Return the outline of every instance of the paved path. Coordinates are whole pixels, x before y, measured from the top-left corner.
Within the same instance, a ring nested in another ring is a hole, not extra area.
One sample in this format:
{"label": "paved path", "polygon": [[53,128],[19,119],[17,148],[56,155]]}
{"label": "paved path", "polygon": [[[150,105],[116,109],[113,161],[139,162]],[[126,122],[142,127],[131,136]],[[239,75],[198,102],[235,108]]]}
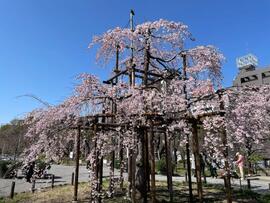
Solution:
{"label": "paved path", "polygon": [[[258,180],[251,180],[251,188],[252,190],[257,192],[262,193],[270,192],[269,187],[270,182],[270,178],[268,177],[253,177],[250,179],[260,179]],[[216,184],[220,184],[224,185],[224,180],[220,178],[213,178],[207,177],[207,183]],[[240,189],[240,180],[238,179],[232,179],[231,183],[234,188],[236,188]],[[166,176],[158,175],[156,175],[156,180],[166,181],[167,180]],[[181,182],[185,181],[185,177],[173,177],[173,181],[176,181]],[[243,180],[242,182],[241,180],[241,186],[247,187],[247,180]],[[191,181],[196,182],[196,180],[193,176]]]}
{"label": "paved path", "polygon": [[[15,192],[18,193],[32,190],[31,189],[31,183],[27,183],[24,179],[0,179],[0,196],[9,196],[12,181],[15,181]],[[56,178],[55,179],[55,185],[64,184],[71,184],[71,175],[74,170],[74,166],[52,165],[51,169],[47,172],[50,174],[54,174]],[[264,180],[252,180],[251,182],[252,190],[262,193],[266,192],[270,192],[269,188],[270,178],[266,177],[259,177]],[[45,187],[50,187],[51,181],[50,179],[40,179],[36,180],[36,189],[38,190]],[[88,172],[85,166],[80,166],[80,170],[79,181],[82,182],[88,182]],[[207,183],[218,184],[224,184],[223,179],[219,179],[207,178]],[[166,176],[156,175],[156,180],[166,181]],[[239,180],[233,180],[232,183],[233,187],[239,188]],[[173,177],[173,181],[177,181],[181,182],[184,181],[184,177]],[[106,167],[104,167],[104,176],[109,176],[109,169]],[[247,185],[247,181],[243,181],[241,185]],[[124,174],[124,177],[127,178],[127,174]],[[195,182],[195,178],[193,178],[194,183]]]}
{"label": "paved path", "polygon": [[[8,196],[10,192],[12,181],[15,181],[15,192],[18,193],[26,191],[30,191],[31,189],[32,184],[25,181],[27,180],[23,179],[0,179],[0,197],[3,196]],[[48,174],[54,174],[55,176],[55,185],[66,184],[71,184],[71,179],[72,173],[75,169],[75,167],[73,166],[53,165],[52,166],[50,170],[48,170]],[[49,187],[50,187],[51,183],[51,179],[37,179],[36,182],[36,187],[38,191],[40,188]],[[89,180],[88,179],[88,171],[87,171],[85,166],[80,166],[80,171],[79,180],[80,182]]]}

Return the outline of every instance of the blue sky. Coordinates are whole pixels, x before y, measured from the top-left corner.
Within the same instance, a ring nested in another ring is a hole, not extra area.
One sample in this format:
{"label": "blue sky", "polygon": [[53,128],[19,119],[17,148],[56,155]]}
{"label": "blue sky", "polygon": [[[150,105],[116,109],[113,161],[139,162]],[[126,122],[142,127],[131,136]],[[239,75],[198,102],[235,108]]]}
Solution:
{"label": "blue sky", "polygon": [[178,0],[78,0],[0,0],[0,124],[6,123],[15,118],[22,117],[25,113],[42,106],[39,102],[27,97],[16,98],[18,95],[33,94],[52,104],[57,104],[70,94],[75,81],[75,76],[83,72],[96,74],[104,80],[110,73],[110,67],[100,68],[95,61],[95,50],[89,50],[87,47],[93,36],[116,26],[124,27],[128,24],[129,11],[132,7],[135,11],[135,20],[137,24],[149,20],[165,19],[183,22],[188,25],[196,40],[193,46],[211,44],[219,48],[226,58],[223,68],[224,82],[225,87],[230,86],[234,77],[237,73],[235,62],[236,57],[244,55],[250,52],[256,55],[259,59],[259,64],[262,68],[270,64],[270,0],[228,0],[224,1],[210,0],[192,0],[186,1]]}

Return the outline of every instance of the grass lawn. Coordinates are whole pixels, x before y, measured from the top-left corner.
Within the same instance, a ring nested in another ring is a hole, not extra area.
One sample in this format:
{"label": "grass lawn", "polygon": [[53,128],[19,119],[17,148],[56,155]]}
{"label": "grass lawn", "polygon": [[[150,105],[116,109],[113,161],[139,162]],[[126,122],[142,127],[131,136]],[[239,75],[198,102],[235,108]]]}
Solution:
{"label": "grass lawn", "polygon": [[[52,189],[45,189],[37,192],[33,194],[29,192],[18,194],[15,195],[14,199],[4,198],[6,199],[0,199],[0,203],[13,203],[17,202],[24,203],[50,203],[58,203],[71,202],[73,197],[73,187],[69,185],[63,186],[57,186]],[[252,203],[258,202],[265,203],[270,202],[270,194],[262,196],[254,192],[246,190],[240,191],[233,191],[233,198],[234,202],[247,202]],[[204,202],[226,202],[225,192],[222,185],[218,185],[206,184],[204,187]],[[188,202],[188,186],[184,183],[174,183],[174,202]],[[169,202],[169,194],[166,185],[166,181],[156,181],[157,189],[157,202]],[[79,191],[78,196],[79,202],[88,202],[89,192],[89,187],[88,183],[81,183],[79,186]],[[125,198],[125,192],[116,191],[114,198],[104,200],[105,203],[113,203],[117,202],[122,203],[129,201]],[[197,185],[193,184],[193,194],[196,194],[196,186]],[[108,187],[108,181],[104,181],[104,188]],[[150,201],[150,195],[149,197],[149,203]]]}
{"label": "grass lawn", "polygon": [[[13,199],[8,198],[2,199],[0,199],[0,203],[18,203],[16,202],[25,203],[43,203],[47,202],[54,203],[58,203],[71,202],[73,197],[73,186],[69,185],[66,185],[62,186],[56,186],[52,189],[50,188],[39,191],[37,191],[34,193],[28,192],[17,194],[15,195]],[[87,191],[89,191],[89,184],[87,183],[82,183],[80,184],[79,185],[79,195],[78,193],[79,200],[83,200],[87,198]]]}

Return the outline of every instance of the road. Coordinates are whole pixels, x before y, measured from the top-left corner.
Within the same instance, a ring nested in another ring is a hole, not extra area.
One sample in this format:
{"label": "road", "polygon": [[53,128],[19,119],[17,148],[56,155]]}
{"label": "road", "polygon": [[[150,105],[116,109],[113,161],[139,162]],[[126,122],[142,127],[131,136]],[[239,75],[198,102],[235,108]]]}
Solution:
{"label": "road", "polygon": [[[15,181],[15,193],[19,193],[24,192],[31,191],[32,184],[25,181],[25,179],[0,179],[0,196],[8,196],[10,192],[12,181]],[[52,165],[51,169],[47,173],[55,175],[55,185],[66,184],[71,184],[71,179],[72,173],[75,169],[74,166]],[[270,178],[266,177],[264,179],[256,180],[251,181],[252,190],[262,193],[270,191],[269,188]],[[45,187],[50,187],[51,183],[51,179],[37,179],[36,182],[36,189],[39,190]],[[87,182],[89,178],[88,177],[88,172],[85,166],[80,166],[80,170],[79,181],[82,182]],[[218,184],[224,184],[223,179],[219,179],[207,178],[207,183]],[[239,180],[232,180],[232,186],[238,188],[239,188]],[[177,181],[181,182],[184,181],[184,177],[173,177],[173,181]],[[162,180],[166,181],[166,176],[156,175],[156,180]],[[109,176],[109,169],[106,167],[104,167],[104,176]],[[247,181],[244,181],[240,184],[247,185]],[[123,175],[127,178],[127,173]],[[194,177],[193,179],[194,183],[196,181]]]}

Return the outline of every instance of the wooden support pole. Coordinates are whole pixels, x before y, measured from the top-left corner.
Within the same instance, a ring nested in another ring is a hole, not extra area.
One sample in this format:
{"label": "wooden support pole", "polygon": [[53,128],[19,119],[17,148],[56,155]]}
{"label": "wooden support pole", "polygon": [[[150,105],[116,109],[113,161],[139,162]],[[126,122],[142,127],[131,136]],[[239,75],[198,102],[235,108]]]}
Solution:
{"label": "wooden support pole", "polygon": [[74,190],[73,201],[76,202],[78,201],[78,185],[79,171],[79,167],[80,151],[80,144],[81,130],[81,126],[79,124],[78,128],[78,131],[77,131],[75,143],[76,143],[76,149],[75,166],[75,173],[74,186]]}
{"label": "wooden support pole", "polygon": [[147,192],[151,191],[150,190],[150,172],[149,157],[149,146],[148,148],[149,141],[148,136],[148,132],[149,131],[145,130],[145,135],[144,133],[145,137],[145,171],[146,175],[145,178],[146,176]]}
{"label": "wooden support pole", "polygon": [[190,203],[193,202],[192,184],[191,171],[190,155],[189,139],[189,137],[187,133],[186,135],[186,153],[187,171],[188,181],[189,197],[189,201]]}
{"label": "wooden support pole", "polygon": [[122,150],[123,146],[122,143],[122,138],[120,138],[121,140],[119,155],[120,163],[120,188],[122,192],[123,190],[123,183],[124,181],[123,176],[124,170],[123,155],[123,148]]}
{"label": "wooden support pole", "polygon": [[147,34],[148,36],[146,38],[144,44],[145,42],[144,55],[144,66],[143,81],[143,85],[147,86],[148,82],[148,73],[150,62],[150,43],[148,43],[150,36],[151,32],[150,34],[150,30],[149,28]]}
{"label": "wooden support pole", "polygon": [[[94,140],[94,157],[95,157],[93,165],[95,166],[93,166],[94,174],[94,179],[96,183],[98,180],[98,162],[97,145],[97,139],[96,135],[97,127],[96,123],[94,123],[93,128],[93,135],[95,139]],[[92,182],[91,184],[90,193],[90,202],[96,201],[95,200],[95,195],[92,194],[94,194],[93,191],[97,190],[97,183],[95,186]]]}
{"label": "wooden support pole", "polygon": [[[115,69],[114,70],[115,74],[118,74],[119,72],[119,51],[120,47],[118,44],[116,47],[116,60]],[[115,78],[116,81],[114,82],[118,83],[118,77]]]}
{"label": "wooden support pole", "polygon": [[[102,189],[103,179],[103,157],[101,157],[98,162],[99,162],[98,167],[98,179],[99,177],[98,186],[98,193],[100,193]],[[101,203],[101,198],[99,195],[98,202],[99,203]]]}
{"label": "wooden support pole", "polygon": [[11,189],[10,194],[10,198],[13,199],[14,195],[15,185],[15,181],[12,181]]}
{"label": "wooden support pole", "polygon": [[151,132],[149,145],[150,151],[151,167],[151,197],[152,203],[155,203],[156,201],[156,193],[155,176],[155,157],[154,136],[153,126],[153,122],[151,120]]}
{"label": "wooden support pole", "polygon": [[170,139],[168,139],[167,132],[164,133],[165,145],[166,160],[167,176],[167,184],[170,196],[170,202],[173,202],[173,193],[172,176],[172,169],[171,160],[172,162],[171,155],[171,148]]}
{"label": "wooden support pole", "polygon": [[[114,174],[115,158],[115,151],[113,151],[115,150],[111,151],[110,156],[110,173],[109,186],[109,190],[111,197],[113,196],[114,182]],[[111,109],[112,113],[115,113],[116,111],[116,104],[112,101]],[[113,137],[111,137],[111,144],[114,145],[114,141],[115,142]],[[101,120],[103,121],[101,122],[105,123],[106,122],[105,118]],[[100,179],[100,183],[102,186],[102,176]],[[103,171],[103,160],[102,162],[102,169]],[[114,122],[114,118],[112,118],[112,122]],[[100,172],[103,173],[102,171]],[[100,189],[101,191],[101,188]]]}
{"label": "wooden support pole", "polygon": [[249,179],[247,179],[247,186],[250,191],[251,188],[251,180]]}
{"label": "wooden support pole", "polygon": [[136,172],[136,155],[135,155],[133,150],[132,149],[131,156],[131,169],[132,167],[131,176],[131,185],[132,193],[131,195],[132,203],[135,203],[136,187],[135,188]]}
{"label": "wooden support pole", "polygon": [[36,180],[34,178],[32,181],[32,185],[31,190],[33,194],[35,191],[35,184]]}
{"label": "wooden support pole", "polygon": [[[131,54],[130,67],[130,71],[129,75],[130,79],[130,86],[135,86],[135,76],[134,63],[133,65],[134,61],[134,43],[132,39],[131,41]],[[135,14],[133,10],[131,10],[130,13],[130,28],[133,33],[134,31],[134,16]]]}
{"label": "wooden support pole", "polygon": [[[96,147],[97,143],[97,140],[95,140],[95,154],[96,152],[95,157],[95,166],[94,171],[95,169],[95,179],[96,183],[95,187],[95,191],[98,191],[99,183],[98,185],[99,177],[99,169],[98,171],[99,167],[99,161]],[[94,196],[94,197],[96,201],[96,196]]]}
{"label": "wooden support pole", "polygon": [[[188,178],[189,196],[189,202],[193,202],[192,186],[191,171],[190,154],[190,147],[189,140],[189,136],[186,132],[186,150],[187,174]],[[183,75],[182,80],[185,81],[187,80],[187,70],[186,72],[187,66],[187,57],[186,53],[184,53],[180,56],[183,58]],[[184,84],[183,89],[185,96],[185,98],[187,106],[189,105],[188,102],[188,97],[186,88],[186,84],[185,86]],[[186,120],[186,124],[188,128],[188,120]],[[188,112],[188,107],[187,110]]]}
{"label": "wooden support pole", "polygon": [[133,153],[132,149],[128,149],[128,181],[129,183],[128,188],[129,186],[128,191],[129,189],[128,194],[130,197],[131,195],[131,194],[133,183],[132,179],[133,177],[132,178],[133,169],[136,169],[134,168],[133,167],[133,162],[132,164],[133,158],[133,154],[131,153]]}
{"label": "wooden support pole", "polygon": [[141,137],[142,151],[142,161],[143,173],[141,177],[143,181],[142,182],[146,185],[142,188],[142,193],[143,203],[147,203],[147,187],[148,189],[147,180],[147,170],[146,165],[147,167],[146,161],[147,163],[146,156],[146,150],[147,146],[146,144],[147,130],[143,129],[141,133],[142,133]]}
{"label": "wooden support pole", "polygon": [[53,174],[51,177],[51,188],[54,188],[55,176]]}
{"label": "wooden support pole", "polygon": [[135,65],[136,64],[132,64],[132,68],[131,77],[132,86],[134,87],[136,82],[135,67],[134,69]]}
{"label": "wooden support pole", "polygon": [[[128,148],[127,150],[128,166],[128,196],[131,198],[131,202],[134,203],[135,203],[136,199],[135,201],[136,189],[135,185],[136,173],[136,157],[134,153],[133,149]],[[135,140],[134,137],[136,135],[133,135],[133,140]],[[135,144],[134,142],[133,144]]]}
{"label": "wooden support pole", "polygon": [[199,201],[200,202],[204,201],[203,200],[202,180],[201,177],[201,159],[199,151],[199,146],[197,125],[197,121],[198,120],[194,119],[190,122],[192,122],[192,132],[193,146],[193,150],[195,161],[195,170],[197,186],[197,190]]}
{"label": "wooden support pole", "polygon": [[71,181],[71,185],[74,185],[74,172],[72,172]]}
{"label": "wooden support pole", "polygon": [[203,178],[204,182],[203,180],[204,184],[207,184],[207,181],[205,171],[205,167],[202,172]]}
{"label": "wooden support pole", "polygon": [[230,172],[230,168],[228,160],[228,156],[225,156],[225,169],[226,173],[225,176],[225,180],[226,184],[225,182],[226,191],[227,199],[227,203],[232,203],[231,187]]}
{"label": "wooden support pole", "polygon": [[114,150],[111,154],[111,158],[110,169],[110,174],[111,172],[110,177],[109,188],[110,194],[112,194],[114,187],[114,172],[115,158],[115,154]]}
{"label": "wooden support pole", "polygon": [[[96,187],[96,191],[100,194],[100,192],[102,188],[102,184],[103,168],[103,157],[99,158],[99,151],[97,149],[97,137],[95,140],[95,145],[96,159],[95,176],[96,176],[95,178],[97,181]],[[100,203],[101,203],[101,199],[100,195],[96,196],[95,197],[97,202]],[[95,135],[96,137],[96,134]]]}

